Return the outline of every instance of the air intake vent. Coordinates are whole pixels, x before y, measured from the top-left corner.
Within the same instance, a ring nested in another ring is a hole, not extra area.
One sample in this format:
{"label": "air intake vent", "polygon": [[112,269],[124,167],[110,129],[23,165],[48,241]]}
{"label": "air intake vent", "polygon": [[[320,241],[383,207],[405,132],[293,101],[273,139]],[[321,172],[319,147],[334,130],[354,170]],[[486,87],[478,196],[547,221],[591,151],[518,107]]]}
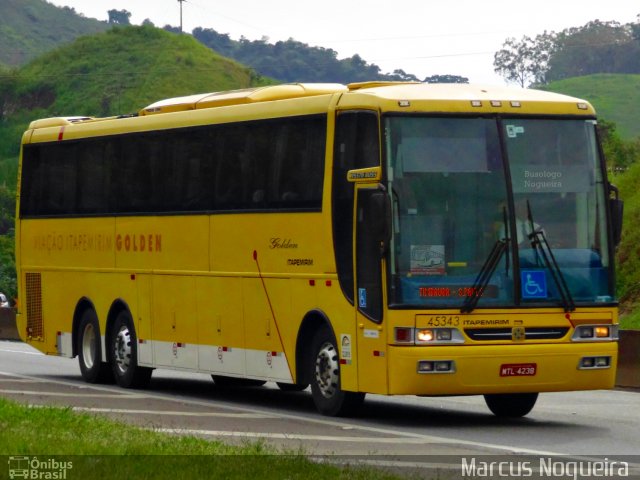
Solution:
{"label": "air intake vent", "polygon": [[27,324],[27,336],[33,338],[38,338],[43,339],[44,337],[42,302],[41,273],[25,273],[26,287]]}
{"label": "air intake vent", "polygon": [[[480,341],[489,341],[512,340],[512,330],[509,328],[488,328],[486,329],[465,329],[465,334],[473,340]],[[529,340],[546,340],[559,339],[565,336],[569,329],[565,327],[534,327],[525,329],[525,335],[524,339]]]}

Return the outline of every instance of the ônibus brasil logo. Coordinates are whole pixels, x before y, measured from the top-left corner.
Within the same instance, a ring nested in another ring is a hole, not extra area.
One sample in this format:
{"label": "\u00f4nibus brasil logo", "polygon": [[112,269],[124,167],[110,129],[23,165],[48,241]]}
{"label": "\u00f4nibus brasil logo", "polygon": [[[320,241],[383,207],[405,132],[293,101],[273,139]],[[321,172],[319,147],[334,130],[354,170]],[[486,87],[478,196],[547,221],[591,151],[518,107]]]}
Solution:
{"label": "\u00f4nibus brasil logo", "polygon": [[41,460],[36,457],[20,456],[10,456],[8,462],[9,474],[9,478],[13,479],[54,480],[63,480],[67,479],[67,471],[73,468],[72,461],[61,461],[51,458],[45,460]]}

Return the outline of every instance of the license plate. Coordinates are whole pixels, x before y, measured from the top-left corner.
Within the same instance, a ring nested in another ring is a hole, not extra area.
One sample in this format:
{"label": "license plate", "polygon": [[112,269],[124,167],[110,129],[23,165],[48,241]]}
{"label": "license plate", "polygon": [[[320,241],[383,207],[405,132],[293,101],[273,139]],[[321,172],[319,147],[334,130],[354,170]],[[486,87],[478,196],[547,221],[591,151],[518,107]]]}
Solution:
{"label": "license plate", "polygon": [[500,370],[500,377],[523,376],[535,376],[537,371],[537,363],[527,363],[525,364],[505,364],[501,365]]}

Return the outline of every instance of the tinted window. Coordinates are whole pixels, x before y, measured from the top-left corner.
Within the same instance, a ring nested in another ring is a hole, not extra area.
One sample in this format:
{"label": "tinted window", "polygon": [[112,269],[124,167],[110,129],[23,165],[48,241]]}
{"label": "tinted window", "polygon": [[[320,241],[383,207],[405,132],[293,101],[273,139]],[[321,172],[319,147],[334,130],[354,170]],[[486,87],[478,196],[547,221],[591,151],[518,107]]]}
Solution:
{"label": "tinted window", "polygon": [[255,210],[317,210],[321,209],[326,133],[326,116],[309,116],[181,129],[42,144],[25,145],[23,159],[21,215],[26,216],[49,216]]}
{"label": "tinted window", "polygon": [[354,169],[378,166],[380,161],[378,115],[374,112],[368,111],[350,111],[339,113],[336,126],[336,137],[334,150],[333,193],[333,228],[337,267],[340,284],[347,298],[353,301],[353,221],[354,186],[347,181],[347,171]]}

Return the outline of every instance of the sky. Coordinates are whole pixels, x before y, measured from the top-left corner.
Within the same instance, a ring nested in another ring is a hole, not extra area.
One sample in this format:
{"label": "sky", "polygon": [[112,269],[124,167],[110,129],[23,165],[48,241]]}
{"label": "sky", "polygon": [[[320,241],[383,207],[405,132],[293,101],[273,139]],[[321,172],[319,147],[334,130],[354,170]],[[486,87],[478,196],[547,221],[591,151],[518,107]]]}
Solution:
{"label": "sky", "polygon": [[591,20],[616,21],[624,24],[637,21],[640,13],[640,4],[633,0],[540,0],[528,1],[506,0],[326,0],[310,2],[303,0],[183,0],[96,0],[47,0],[54,5],[71,7],[85,16],[107,21],[109,9],[131,11],[131,24],[140,24],[147,18],[159,27],[166,25],[180,26],[180,5],[182,5],[183,31],[190,32],[196,27],[211,28],[236,40],[243,36],[250,40],[267,38],[270,43],[291,38],[310,45],[334,49],[342,59],[358,53],[366,62],[377,64],[385,74],[401,69],[422,79],[428,76],[450,74],[469,78],[472,83],[504,84],[504,80],[493,71],[493,56],[502,46],[506,38],[513,37],[519,40],[525,35],[534,37],[546,31],[560,31],[566,28],[582,26]]}

